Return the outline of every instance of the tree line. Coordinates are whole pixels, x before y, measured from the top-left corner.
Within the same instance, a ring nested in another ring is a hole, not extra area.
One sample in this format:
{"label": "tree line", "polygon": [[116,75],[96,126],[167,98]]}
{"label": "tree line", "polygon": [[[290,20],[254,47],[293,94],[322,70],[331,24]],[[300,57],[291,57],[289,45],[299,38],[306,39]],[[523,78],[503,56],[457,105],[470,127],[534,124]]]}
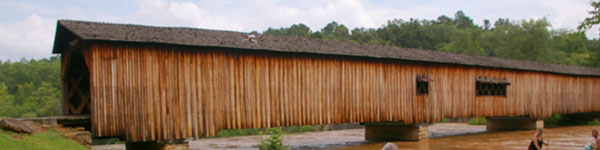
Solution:
{"label": "tree line", "polygon": [[[269,28],[261,33],[267,35],[280,35],[360,43],[416,48],[484,56],[498,57],[514,59],[583,66],[600,67],[600,42],[596,39],[588,39],[583,32],[565,29],[550,29],[551,25],[546,19],[512,20],[505,18],[496,19],[493,23],[489,20],[484,20],[482,25],[477,25],[462,11],[457,11],[453,17],[442,15],[433,20],[408,19],[410,20],[396,19],[390,20],[379,28],[356,28],[351,30],[344,25],[333,21],[321,29],[312,31],[307,25],[301,23],[281,28]],[[55,56],[44,59],[22,59],[18,61],[0,61],[0,118],[9,117],[32,117],[60,115],[61,111],[60,57]],[[600,22],[598,15],[593,14],[591,21],[584,22],[581,26],[589,27]]]}
{"label": "tree line", "polygon": [[45,116],[60,115],[62,107],[61,106],[60,78],[61,74],[60,73],[61,62],[59,57],[53,56],[53,57],[36,60],[34,59],[23,59],[14,62],[8,61],[4,62],[0,61],[0,118],[9,117],[34,117]]}
{"label": "tree line", "polygon": [[281,28],[270,28],[262,33],[266,35],[282,35],[360,43],[396,46],[410,48],[417,48],[482,56],[500,57],[504,58],[561,64],[600,67],[600,42],[596,39],[588,39],[583,32],[565,29],[551,29],[551,24],[545,19],[511,20],[507,18],[500,18],[493,22],[487,19],[483,21],[483,25],[477,25],[462,11],[457,11],[453,17],[442,15],[433,20],[408,19],[410,20],[396,19],[390,20],[379,28],[355,28],[351,30],[347,27],[334,21],[319,30],[314,31],[304,24],[300,23]]}

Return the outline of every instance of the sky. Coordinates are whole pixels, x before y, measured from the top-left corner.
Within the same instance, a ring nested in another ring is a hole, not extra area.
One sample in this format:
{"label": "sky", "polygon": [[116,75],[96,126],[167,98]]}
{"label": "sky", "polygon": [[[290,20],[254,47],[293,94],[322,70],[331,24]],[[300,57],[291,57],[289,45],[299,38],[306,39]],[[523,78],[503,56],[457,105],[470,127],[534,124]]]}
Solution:
{"label": "sky", "polygon": [[[512,20],[535,19],[545,18],[552,24],[551,29],[575,30],[581,21],[588,16],[588,11],[592,10],[589,0],[370,0],[240,0],[200,0],[196,1],[182,0],[34,0],[1,0],[0,5],[0,61],[10,60],[15,61],[25,58],[30,59],[38,59],[50,57],[53,45],[57,20],[62,19],[161,26],[188,27],[246,32],[255,31],[262,32],[271,27],[275,28],[288,27],[293,24],[302,23],[310,27],[313,31],[321,29],[328,23],[334,21],[343,24],[352,29],[357,27],[376,28],[386,24],[388,20],[397,19],[409,20],[410,18],[431,20],[443,15],[453,17],[457,10],[461,10],[468,16],[472,18],[475,24],[482,25],[485,18],[493,22],[499,18],[508,18]],[[599,38],[598,26],[586,31],[587,38]]]}

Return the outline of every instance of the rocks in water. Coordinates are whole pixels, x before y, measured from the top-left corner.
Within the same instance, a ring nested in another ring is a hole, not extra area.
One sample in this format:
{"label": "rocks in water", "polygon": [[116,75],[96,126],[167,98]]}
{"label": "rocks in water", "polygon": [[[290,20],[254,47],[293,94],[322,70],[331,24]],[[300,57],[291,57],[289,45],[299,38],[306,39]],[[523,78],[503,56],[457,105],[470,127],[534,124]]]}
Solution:
{"label": "rocks in water", "polygon": [[29,134],[37,132],[37,129],[33,123],[34,122],[25,122],[10,118],[4,118],[0,123],[0,128],[11,131],[21,133],[27,133]]}
{"label": "rocks in water", "polygon": [[381,150],[399,150],[399,148],[393,143],[388,142],[388,144],[387,142]]}

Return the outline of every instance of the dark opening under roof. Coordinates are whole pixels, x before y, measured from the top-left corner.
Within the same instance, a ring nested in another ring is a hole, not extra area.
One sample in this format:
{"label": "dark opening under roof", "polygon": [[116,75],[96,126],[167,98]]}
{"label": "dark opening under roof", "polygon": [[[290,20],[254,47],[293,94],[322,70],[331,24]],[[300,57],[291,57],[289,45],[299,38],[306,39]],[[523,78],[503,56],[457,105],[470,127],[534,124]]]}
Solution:
{"label": "dark opening under roof", "polygon": [[89,41],[109,41],[132,42],[155,43],[205,47],[217,47],[232,48],[254,50],[266,50],[292,53],[296,52],[337,55],[395,59],[414,61],[485,67],[535,71],[574,75],[593,76],[600,76],[600,69],[587,67],[574,66],[508,59],[492,57],[477,56],[420,49],[352,43],[284,36],[262,35],[257,44],[252,43],[245,39],[248,33],[190,28],[178,27],[158,27],[138,25],[105,23],[83,21],[63,20],[58,20],[53,53],[62,53],[66,46],[70,40],[77,39]]}

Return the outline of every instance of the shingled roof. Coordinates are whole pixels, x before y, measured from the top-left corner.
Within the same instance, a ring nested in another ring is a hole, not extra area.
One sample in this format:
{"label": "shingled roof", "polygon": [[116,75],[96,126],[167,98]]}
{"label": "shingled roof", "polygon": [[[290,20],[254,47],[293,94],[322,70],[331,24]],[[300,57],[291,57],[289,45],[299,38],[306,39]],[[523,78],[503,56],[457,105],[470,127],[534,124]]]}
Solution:
{"label": "shingled roof", "polygon": [[217,47],[256,50],[264,50],[294,53],[309,53],[352,56],[393,59],[436,63],[453,64],[481,67],[499,68],[545,72],[574,75],[593,76],[600,76],[600,69],[587,67],[574,66],[508,59],[491,57],[476,56],[461,54],[420,49],[352,43],[285,36],[266,35],[262,35],[258,44],[253,44],[244,39],[248,33],[190,28],[178,27],[159,27],[125,24],[118,24],[67,20],[58,20],[53,53],[61,53],[69,41],[67,37],[72,36],[83,40],[94,41],[113,41],[169,44],[204,47]]}

